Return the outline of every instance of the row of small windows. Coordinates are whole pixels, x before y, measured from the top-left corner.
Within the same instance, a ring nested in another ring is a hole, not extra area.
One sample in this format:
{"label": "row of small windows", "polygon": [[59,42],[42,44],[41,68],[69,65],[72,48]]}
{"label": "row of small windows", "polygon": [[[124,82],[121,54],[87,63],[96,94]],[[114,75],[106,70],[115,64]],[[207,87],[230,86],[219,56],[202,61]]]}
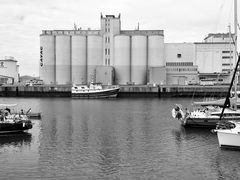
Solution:
{"label": "row of small windows", "polygon": [[197,68],[169,68],[166,70],[170,71],[175,72],[188,72],[197,71]]}
{"label": "row of small windows", "polygon": [[233,56],[222,56],[222,59],[230,59],[231,58],[232,60]]}
{"label": "row of small windows", "polygon": [[167,61],[166,66],[193,66],[193,62],[168,62]]}
{"label": "row of small windows", "polygon": [[225,71],[230,72],[230,69],[222,69],[222,71]]}
{"label": "row of small windows", "polygon": [[232,64],[228,63],[223,63],[222,65],[225,66],[229,66],[234,64],[230,63]]}
{"label": "row of small windows", "polygon": [[222,53],[231,53],[229,52],[233,53],[233,51],[222,51]]}
{"label": "row of small windows", "polygon": [[106,47],[105,51],[105,55],[110,55],[110,49],[107,49]]}

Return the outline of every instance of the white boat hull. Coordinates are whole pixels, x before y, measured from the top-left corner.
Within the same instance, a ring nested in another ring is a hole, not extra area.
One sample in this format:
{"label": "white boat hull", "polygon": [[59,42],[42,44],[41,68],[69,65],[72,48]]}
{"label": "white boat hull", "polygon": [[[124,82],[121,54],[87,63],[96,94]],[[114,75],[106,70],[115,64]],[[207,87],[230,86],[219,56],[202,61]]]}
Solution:
{"label": "white boat hull", "polygon": [[240,134],[235,132],[234,133],[231,129],[229,130],[216,130],[218,138],[220,148],[221,147],[238,148],[240,148]]}
{"label": "white boat hull", "polygon": [[72,97],[79,98],[112,98],[117,97],[118,94],[120,89],[118,86],[117,88],[113,88],[97,90],[91,90],[83,92],[79,91],[72,91]]}
{"label": "white boat hull", "polygon": [[[218,131],[217,133],[219,145],[221,147],[240,148],[240,134],[232,133],[233,132],[228,132]],[[227,131],[226,129],[225,131]],[[231,131],[230,129],[229,131]]]}

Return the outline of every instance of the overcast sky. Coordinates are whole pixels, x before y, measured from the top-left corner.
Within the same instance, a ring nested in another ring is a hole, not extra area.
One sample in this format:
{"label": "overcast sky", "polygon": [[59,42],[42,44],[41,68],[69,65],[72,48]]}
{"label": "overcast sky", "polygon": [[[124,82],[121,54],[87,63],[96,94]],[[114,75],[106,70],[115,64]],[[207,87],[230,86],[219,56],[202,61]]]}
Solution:
{"label": "overcast sky", "polygon": [[31,75],[38,76],[39,72],[39,36],[42,30],[67,29],[72,29],[75,22],[78,27],[96,29],[100,29],[100,13],[117,15],[121,13],[122,30],[132,30],[136,28],[139,21],[140,29],[149,30],[164,30],[165,38],[165,42],[198,42],[203,40],[208,33],[228,32],[228,24],[233,23],[233,0],[0,0],[0,58],[4,58],[4,56],[12,56],[16,58],[20,67],[20,75]]}

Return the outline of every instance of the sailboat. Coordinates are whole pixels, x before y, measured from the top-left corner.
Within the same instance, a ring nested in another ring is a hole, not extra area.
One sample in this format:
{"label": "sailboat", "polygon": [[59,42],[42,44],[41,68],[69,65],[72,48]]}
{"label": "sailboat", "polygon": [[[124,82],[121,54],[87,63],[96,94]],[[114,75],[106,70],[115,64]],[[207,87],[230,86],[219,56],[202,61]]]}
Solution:
{"label": "sailboat", "polygon": [[217,133],[217,135],[220,148],[221,147],[227,147],[236,148],[240,148],[240,122],[238,121],[222,121],[222,116],[225,108],[229,106],[229,102],[230,92],[233,85],[234,79],[235,81],[235,90],[237,85],[236,81],[237,78],[236,73],[238,69],[240,61],[240,57],[237,53],[237,8],[237,0],[234,0],[234,15],[235,35],[235,53],[238,57],[238,60],[236,64],[232,79],[225,102],[223,108],[220,118],[220,120],[216,127],[217,128],[213,131]]}
{"label": "sailboat", "polygon": [[[226,121],[230,121],[230,120],[235,122],[238,121],[240,122],[240,109],[237,109],[237,95],[238,97],[237,88],[237,79],[235,82],[234,94],[235,98],[231,96],[231,89],[233,84],[233,80],[232,79],[232,83],[228,93],[228,106],[222,107],[226,104],[224,100],[219,100],[207,102],[196,102],[191,105],[195,108],[190,113],[188,109],[183,109],[181,105],[176,105],[176,106],[172,111],[172,116],[180,121],[183,126],[190,127],[204,127],[209,128],[216,127],[220,117],[224,119]],[[234,40],[235,46],[235,54],[237,54],[237,20],[235,16],[235,42]],[[237,0],[234,0],[235,6],[235,15],[236,17],[237,5]],[[236,64],[236,66],[235,70],[237,70],[237,65],[239,64]],[[236,73],[234,70],[235,73],[233,77],[234,78]]]}
{"label": "sailboat", "polygon": [[219,122],[217,125],[215,130],[213,131],[217,133],[217,135],[220,148],[221,147],[231,147],[236,148],[234,147],[240,148],[240,121],[230,121],[222,120],[224,109],[230,105],[229,102],[230,93],[233,83],[240,61],[240,56],[238,56],[238,59],[233,76],[232,81],[229,88],[227,96],[225,101],[224,106],[221,113]]}
{"label": "sailboat", "polygon": [[[218,106],[209,105],[207,106],[196,106],[194,110],[190,112],[187,110],[183,110],[180,105],[176,105],[176,107],[172,110],[172,114],[173,118],[175,118],[180,121],[181,125],[185,127],[195,127],[208,128],[212,128],[216,127],[222,112],[222,108]],[[224,120],[230,120],[239,121],[240,123],[240,110],[235,110],[231,108],[225,108],[223,114]]]}

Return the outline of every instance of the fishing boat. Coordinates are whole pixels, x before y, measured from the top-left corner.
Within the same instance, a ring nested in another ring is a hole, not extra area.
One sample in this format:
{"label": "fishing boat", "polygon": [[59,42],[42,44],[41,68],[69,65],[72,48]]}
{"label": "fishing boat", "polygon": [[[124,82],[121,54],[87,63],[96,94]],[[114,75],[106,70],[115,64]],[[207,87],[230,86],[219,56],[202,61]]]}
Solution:
{"label": "fishing boat", "polygon": [[11,108],[17,105],[15,104],[0,104],[0,107],[5,107],[0,109],[0,134],[5,133],[10,133],[23,132],[28,130],[32,128],[32,122],[28,119],[27,115],[26,115],[19,113],[12,113],[10,108]]}
{"label": "fishing boat", "polygon": [[109,86],[105,88],[104,89],[101,83],[92,83],[88,86],[89,85],[73,85],[71,91],[72,98],[73,97],[78,98],[112,98],[117,97],[118,94],[120,90],[120,87],[118,86]]}
{"label": "fishing boat", "polygon": [[[233,84],[235,85],[235,89],[236,89],[237,83],[236,84],[238,77],[237,79],[236,73],[238,69],[240,62],[240,57],[237,53],[237,27],[237,0],[234,0],[234,12],[235,37],[235,54],[238,58],[238,60],[235,67],[231,82],[223,108],[222,113],[221,113],[219,122],[216,127],[213,131],[217,133],[218,140],[220,148],[221,147],[240,148],[240,122],[236,121],[226,121],[223,119],[222,118],[224,110],[227,107],[229,107],[229,102],[230,92],[233,85]],[[234,84],[234,80],[235,80],[235,84]]]}

